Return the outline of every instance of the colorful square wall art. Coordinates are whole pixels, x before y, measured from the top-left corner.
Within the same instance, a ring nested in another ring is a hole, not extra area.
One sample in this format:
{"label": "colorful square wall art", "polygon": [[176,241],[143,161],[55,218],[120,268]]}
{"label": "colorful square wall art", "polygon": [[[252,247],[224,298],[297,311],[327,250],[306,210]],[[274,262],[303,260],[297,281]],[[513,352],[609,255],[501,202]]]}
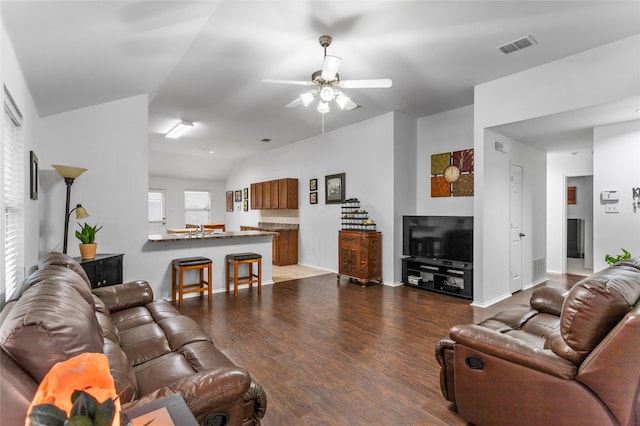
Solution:
{"label": "colorful square wall art", "polygon": [[437,197],[464,196],[474,196],[474,149],[468,149],[445,153],[435,154],[431,156],[431,197]]}

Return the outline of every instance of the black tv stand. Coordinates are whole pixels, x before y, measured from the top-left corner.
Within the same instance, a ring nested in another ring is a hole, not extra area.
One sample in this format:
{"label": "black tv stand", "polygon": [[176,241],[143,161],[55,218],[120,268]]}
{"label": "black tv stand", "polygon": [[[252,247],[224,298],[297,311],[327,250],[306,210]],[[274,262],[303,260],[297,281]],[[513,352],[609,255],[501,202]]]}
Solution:
{"label": "black tv stand", "polygon": [[473,263],[460,262],[438,259],[426,258],[408,257],[402,259],[402,278],[405,285],[426,290],[450,295],[468,299],[473,299]]}

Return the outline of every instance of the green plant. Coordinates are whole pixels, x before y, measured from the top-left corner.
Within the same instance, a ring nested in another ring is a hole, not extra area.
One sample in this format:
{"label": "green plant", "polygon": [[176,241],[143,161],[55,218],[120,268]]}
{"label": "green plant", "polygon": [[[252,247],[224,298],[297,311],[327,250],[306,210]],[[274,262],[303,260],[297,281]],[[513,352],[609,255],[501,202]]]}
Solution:
{"label": "green plant", "polygon": [[[94,397],[83,391],[75,390],[71,396],[71,400],[73,404],[69,418],[64,411],[51,404],[42,404],[34,406],[29,416],[32,426],[111,426],[113,418],[116,414],[116,408],[113,400],[109,398],[100,404]],[[120,422],[125,425],[128,420],[125,416],[125,423]]]}
{"label": "green plant", "polygon": [[608,254],[605,257],[605,261],[610,265],[612,265],[622,260],[631,258],[631,254],[623,248],[621,249],[623,253],[615,257]]}
{"label": "green plant", "polygon": [[83,244],[90,244],[95,242],[95,236],[98,231],[102,228],[102,226],[98,227],[99,225],[91,226],[86,223],[85,222],[84,226],[79,223],[78,224],[80,227],[80,231],[75,231],[75,235],[78,240]]}

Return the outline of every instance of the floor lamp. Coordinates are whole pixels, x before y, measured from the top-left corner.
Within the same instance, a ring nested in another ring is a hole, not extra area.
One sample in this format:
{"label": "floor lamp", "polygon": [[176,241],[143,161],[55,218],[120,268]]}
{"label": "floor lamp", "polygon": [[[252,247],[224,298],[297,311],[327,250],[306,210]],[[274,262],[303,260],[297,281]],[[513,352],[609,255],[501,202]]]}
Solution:
{"label": "floor lamp", "polygon": [[65,217],[64,232],[63,253],[66,254],[67,250],[68,235],[69,219],[72,212],[76,211],[76,219],[81,219],[89,216],[88,212],[79,204],[70,211],[70,204],[71,186],[76,178],[80,176],[83,172],[87,170],[86,168],[58,165],[52,165],[57,172],[64,178],[66,186],[66,196]]}

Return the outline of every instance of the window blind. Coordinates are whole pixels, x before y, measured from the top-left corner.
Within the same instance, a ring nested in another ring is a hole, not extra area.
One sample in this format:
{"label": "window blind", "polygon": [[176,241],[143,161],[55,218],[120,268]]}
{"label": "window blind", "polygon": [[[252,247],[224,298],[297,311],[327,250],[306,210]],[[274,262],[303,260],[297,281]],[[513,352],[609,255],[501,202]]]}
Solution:
{"label": "window blind", "polygon": [[23,279],[24,261],[24,235],[23,228],[25,184],[24,165],[24,150],[22,128],[22,116],[5,86],[3,100],[4,110],[2,138],[3,142],[2,159],[3,190],[2,195],[2,206],[4,210],[4,220],[2,224],[2,233],[4,241],[2,247],[4,285],[2,289],[4,295],[3,302],[9,299],[15,290],[19,282]]}

